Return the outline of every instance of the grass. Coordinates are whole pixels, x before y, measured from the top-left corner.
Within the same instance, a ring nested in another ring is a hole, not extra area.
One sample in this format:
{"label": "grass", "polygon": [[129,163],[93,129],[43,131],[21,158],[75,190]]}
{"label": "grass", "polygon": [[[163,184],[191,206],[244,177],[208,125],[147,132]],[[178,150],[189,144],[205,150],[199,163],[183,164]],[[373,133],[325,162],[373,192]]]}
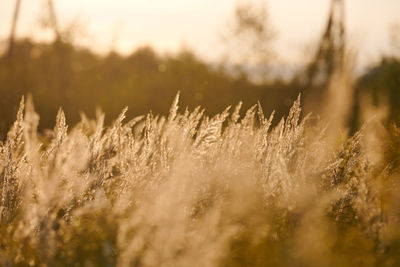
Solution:
{"label": "grass", "polygon": [[125,109],[110,127],[104,126],[104,114],[98,111],[96,119],[89,119],[83,114],[80,123],[68,129],[63,111],[59,110],[53,132],[45,136],[37,132],[39,117],[35,112],[31,98],[22,99],[16,120],[4,143],[0,143],[0,265],[7,266],[398,266],[400,262],[400,199],[398,163],[400,137],[398,128],[394,126],[391,130],[379,126],[379,121],[370,121],[354,136],[347,136],[343,130],[329,127],[327,121],[309,116],[301,117],[300,99],[295,101],[287,117],[272,127],[273,115],[266,118],[260,105],[255,105],[241,116],[240,104],[232,110],[228,109],[211,118],[204,116],[202,108],[178,113],[178,95],[167,117],[150,114],[125,122]]}

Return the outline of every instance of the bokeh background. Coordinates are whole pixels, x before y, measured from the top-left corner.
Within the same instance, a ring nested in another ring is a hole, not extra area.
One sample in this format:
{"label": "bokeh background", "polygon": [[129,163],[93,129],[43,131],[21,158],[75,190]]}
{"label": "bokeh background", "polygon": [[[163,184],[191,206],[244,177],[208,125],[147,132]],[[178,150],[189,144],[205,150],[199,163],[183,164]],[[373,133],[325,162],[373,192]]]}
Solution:
{"label": "bokeh background", "polygon": [[109,123],[125,106],[129,106],[128,117],[150,112],[166,114],[176,93],[181,90],[181,108],[201,105],[210,116],[221,111],[227,106],[244,101],[244,110],[259,101],[267,113],[275,110],[278,118],[286,113],[293,101],[301,93],[307,110],[318,114],[334,73],[344,71],[351,77],[353,90],[351,92],[352,114],[348,122],[350,129],[359,128],[358,108],[366,95],[373,105],[387,107],[390,120],[397,120],[400,112],[400,2],[396,0],[309,0],[293,1],[289,0],[249,1],[223,0],[219,1],[205,0],[139,0],[135,1],[117,0],[9,0],[0,2],[0,138],[4,137],[14,119],[21,96],[31,94],[41,118],[40,125],[41,130],[53,127],[58,107],[65,109],[69,125],[79,121],[81,111],[93,117],[97,107],[106,112]]}

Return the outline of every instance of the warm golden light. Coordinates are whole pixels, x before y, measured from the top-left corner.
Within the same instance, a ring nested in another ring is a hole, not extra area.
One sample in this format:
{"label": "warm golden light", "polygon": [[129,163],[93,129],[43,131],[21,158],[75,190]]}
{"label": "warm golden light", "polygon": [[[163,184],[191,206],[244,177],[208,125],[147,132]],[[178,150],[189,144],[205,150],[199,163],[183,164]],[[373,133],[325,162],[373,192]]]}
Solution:
{"label": "warm golden light", "polygon": [[[117,0],[59,0],[54,2],[61,26],[66,27],[76,19],[85,30],[79,41],[87,46],[96,42],[94,49],[100,52],[107,52],[110,48],[114,48],[124,53],[130,53],[133,49],[145,44],[150,45],[162,51],[177,51],[184,45],[192,48],[199,54],[206,57],[210,60],[217,60],[224,51],[220,41],[220,34],[228,22],[234,7],[238,1],[234,0],[173,0],[169,1],[161,0],[139,0],[135,1]],[[302,51],[318,39],[328,12],[330,0],[304,0],[300,1],[286,0],[271,0],[267,2],[271,21],[278,34],[274,44],[284,62],[295,63],[304,60]],[[390,47],[388,33],[389,26],[399,20],[400,1],[394,0],[379,1],[375,0],[352,0],[346,2],[346,21],[352,44],[360,50],[360,57],[364,64],[377,59],[381,53],[387,52]],[[18,27],[18,36],[28,36],[40,39],[50,37],[40,29],[37,24],[46,1],[42,0],[28,0],[22,2],[20,23]],[[0,38],[7,38],[14,2],[10,0],[0,2]],[[266,2],[255,0],[254,2]]]}
{"label": "warm golden light", "polygon": [[400,72],[400,0],[394,0],[103,0],[0,0],[0,266],[141,266],[145,267],[296,266],[400,266]]}

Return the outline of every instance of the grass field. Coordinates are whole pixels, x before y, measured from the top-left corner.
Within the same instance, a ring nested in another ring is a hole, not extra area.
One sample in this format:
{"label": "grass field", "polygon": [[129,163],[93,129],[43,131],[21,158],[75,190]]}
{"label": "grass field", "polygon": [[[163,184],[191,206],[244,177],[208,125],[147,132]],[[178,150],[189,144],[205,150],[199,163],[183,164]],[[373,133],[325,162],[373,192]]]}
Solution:
{"label": "grass field", "polygon": [[0,143],[0,266],[400,266],[400,194],[398,166],[400,151],[400,137],[398,128],[394,126],[389,129],[373,118],[364,124],[360,131],[351,136],[343,129],[315,116],[301,114],[300,97],[293,105],[287,116],[278,122],[264,114],[260,105],[256,105],[245,112],[240,112],[240,104],[211,118],[204,116],[201,107],[194,110],[178,110],[178,95],[167,117],[150,114],[129,120],[125,118],[125,109],[111,126],[104,126],[104,115],[98,110],[96,119],[89,119],[83,115],[80,123],[72,127],[67,126],[63,110],[59,111],[53,131],[39,134],[37,128],[39,120],[31,99],[22,99],[16,120],[4,143]]}

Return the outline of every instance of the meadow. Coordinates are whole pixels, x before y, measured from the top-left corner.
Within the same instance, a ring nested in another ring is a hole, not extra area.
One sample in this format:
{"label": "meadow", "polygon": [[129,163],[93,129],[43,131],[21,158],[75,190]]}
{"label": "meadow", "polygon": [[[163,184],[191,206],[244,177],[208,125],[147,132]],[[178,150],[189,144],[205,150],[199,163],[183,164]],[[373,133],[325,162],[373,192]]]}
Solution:
{"label": "meadow", "polygon": [[[301,96],[294,102],[287,116],[274,121],[274,114],[265,114],[258,103],[246,111],[241,111],[241,103],[234,107],[230,107],[209,118],[201,107],[190,110],[179,107],[179,93],[172,104],[168,117],[150,113],[136,118],[125,118],[126,109],[109,125],[105,125],[105,114],[98,110],[94,119],[81,114],[81,121],[72,127],[67,125],[64,113],[60,108],[53,131],[38,132],[39,117],[35,111],[31,97],[22,98],[16,120],[0,147],[0,265],[5,266],[398,266],[400,262],[400,195],[398,162],[400,153],[400,130],[394,125],[386,127],[381,116],[372,116],[366,111],[367,120],[358,132],[350,135],[338,117],[321,117],[301,112]],[[331,110],[331,114],[345,116],[339,112]]]}

